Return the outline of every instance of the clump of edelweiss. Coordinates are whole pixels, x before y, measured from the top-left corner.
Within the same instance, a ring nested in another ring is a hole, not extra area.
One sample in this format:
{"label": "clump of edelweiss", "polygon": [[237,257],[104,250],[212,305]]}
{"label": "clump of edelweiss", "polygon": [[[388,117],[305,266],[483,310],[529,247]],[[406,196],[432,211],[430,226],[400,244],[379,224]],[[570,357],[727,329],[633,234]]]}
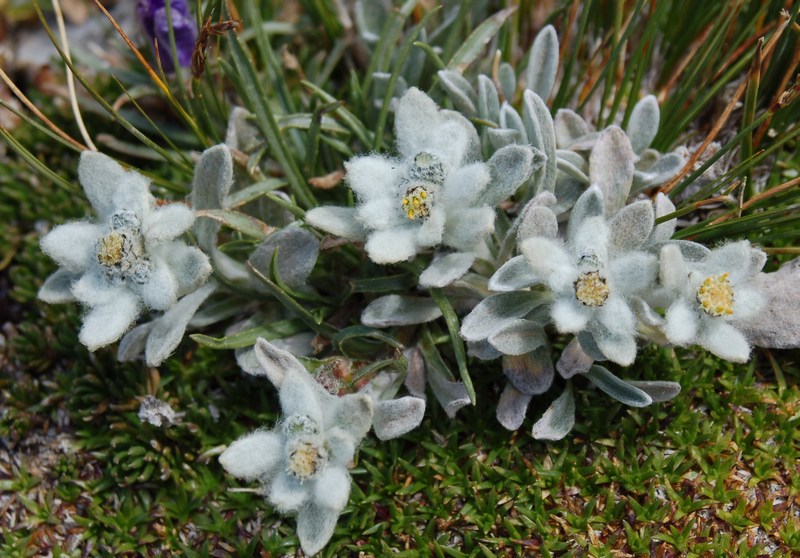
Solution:
{"label": "clump of edelweiss", "polygon": [[261,339],[256,344],[255,353],[261,368],[258,372],[267,376],[279,391],[283,420],[272,430],[257,430],[235,441],[220,457],[221,464],[232,475],[247,480],[259,480],[263,485],[266,499],[281,512],[297,516],[297,530],[302,548],[307,554],[314,554],[323,548],[330,538],[338,518],[348,501],[350,490],[350,478],[348,467],[358,446],[372,425],[375,402],[370,394],[348,394],[340,397],[327,392],[292,355]]}
{"label": "clump of edelweiss", "polygon": [[591,186],[577,201],[570,217],[566,241],[557,238],[556,215],[542,207],[540,218],[550,220],[549,227],[541,223],[537,228],[543,233],[523,241],[520,248],[535,276],[550,288],[553,299],[550,315],[560,333],[577,333],[581,345],[590,350],[595,348],[607,359],[624,366],[631,365],[636,355],[637,320],[631,305],[632,299],[654,285],[658,269],[657,256],[642,249],[650,237],[654,224],[654,211],[650,201],[639,201],[625,207],[612,216],[606,216],[603,195],[597,186]]}
{"label": "clump of edelweiss", "polygon": [[206,281],[212,269],[204,252],[175,239],[191,227],[195,215],[187,206],[177,203],[159,206],[149,190],[149,179],[135,172],[126,171],[108,156],[95,152],[83,152],[79,166],[79,179],[98,217],[95,221],[77,221],[58,226],[42,238],[41,249],[61,266],[42,286],[38,297],[49,303],[80,301],[88,308],[79,337],[82,343],[93,350],[118,340],[145,309],[166,310],[175,304],[179,297],[195,290]]}
{"label": "clump of edelweiss", "polygon": [[438,109],[433,100],[416,88],[412,88],[400,99],[395,117],[397,158],[376,154],[356,157],[346,162],[347,182],[359,200],[356,208],[324,207],[311,210],[305,215],[309,223],[323,230],[357,241],[366,241],[365,249],[375,263],[388,264],[407,260],[422,250],[441,245],[469,254],[480,248],[484,240],[494,229],[495,205],[507,198],[529,177],[534,167],[534,151],[530,146],[512,145],[500,150],[487,162],[479,161],[479,139],[474,126],[458,112]]}
{"label": "clump of edelweiss", "polygon": [[745,362],[749,359],[750,347],[748,340],[736,326],[754,317],[763,307],[763,296],[751,282],[756,278],[766,262],[766,254],[745,240],[725,245],[710,252],[701,261],[687,262],[676,245],[666,245],[661,249],[660,266],[660,276],[662,285],[671,298],[662,330],[670,342],[680,346],[698,344],[720,357],[735,362]]}

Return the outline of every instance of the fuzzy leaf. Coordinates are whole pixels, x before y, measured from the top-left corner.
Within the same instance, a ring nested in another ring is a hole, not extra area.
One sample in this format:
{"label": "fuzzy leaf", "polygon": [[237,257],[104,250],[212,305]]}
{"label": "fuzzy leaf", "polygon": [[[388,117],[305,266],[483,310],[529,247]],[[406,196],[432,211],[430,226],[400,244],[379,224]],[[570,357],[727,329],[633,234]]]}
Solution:
{"label": "fuzzy leaf", "polygon": [[276,388],[280,389],[289,371],[296,374],[309,374],[295,356],[274,346],[265,339],[259,338],[255,344],[255,354],[261,368],[256,375],[266,375]]}
{"label": "fuzzy leaf", "polygon": [[535,199],[526,205],[520,218],[520,222],[517,234],[517,240],[518,244],[529,238],[536,237],[556,238],[558,231],[558,224],[556,216],[550,208],[536,204],[537,200]]}
{"label": "fuzzy leaf", "polygon": [[533,182],[536,193],[543,191],[553,192],[555,188],[557,165],[555,132],[552,117],[549,110],[541,97],[531,90],[526,90],[523,99],[523,121],[525,125],[530,143],[535,147],[543,152],[547,159],[545,165],[534,173]]}
{"label": "fuzzy leaf", "polygon": [[536,274],[534,273],[524,256],[520,255],[512,258],[500,267],[489,280],[488,288],[493,291],[500,291],[504,292],[520,290],[532,286],[540,281]]}
{"label": "fuzzy leaf", "polygon": [[482,22],[470,35],[452,57],[447,65],[448,69],[463,72],[480,54],[500,29],[504,22],[510,15],[516,11],[516,7],[511,7],[498,12]]}
{"label": "fuzzy leaf", "polygon": [[638,249],[647,241],[653,229],[654,223],[654,213],[652,203],[648,200],[641,200],[624,207],[614,216],[609,226],[609,246],[612,253],[630,252]]}
{"label": "fuzzy leaf", "polygon": [[650,146],[658,131],[660,116],[660,111],[657,99],[654,95],[648,95],[639,101],[635,106],[631,114],[628,126],[626,130],[628,136],[634,153],[641,153]]}
{"label": "fuzzy leaf", "polygon": [[364,325],[380,328],[385,327],[411,325],[429,322],[438,318],[443,314],[435,302],[429,298],[394,295],[388,295],[374,300],[365,308],[361,316],[361,320]]}
{"label": "fuzzy leaf", "polygon": [[313,503],[307,503],[299,512],[297,516],[297,532],[302,549],[308,556],[312,556],[322,550],[331,538],[341,511],[327,508],[323,508]]}
{"label": "fuzzy leaf", "polygon": [[800,307],[800,259],[795,259],[783,264],[776,273],[760,273],[749,285],[763,294],[765,301],[762,310],[747,320],[735,323],[752,345],[763,347],[784,349],[800,347],[800,313],[795,310]]}
{"label": "fuzzy leaf", "polygon": [[648,393],[617,377],[605,368],[598,365],[593,365],[586,374],[586,375],[597,387],[613,398],[627,405],[634,407],[644,407],[650,405],[653,401]]}
{"label": "fuzzy leaf", "polygon": [[157,367],[176,349],[183,337],[187,326],[192,317],[201,305],[217,288],[216,283],[212,282],[192,293],[185,296],[154,322],[153,326],[147,339],[145,351],[147,366]]}
{"label": "fuzzy leaf", "polygon": [[222,224],[231,229],[256,239],[262,240],[275,231],[274,228],[254,217],[234,210],[216,209],[199,210],[196,216],[210,219]]}
{"label": "fuzzy leaf", "polygon": [[557,145],[559,149],[566,149],[578,140],[590,134],[590,130],[585,120],[572,110],[568,109],[559,109],[556,114],[554,121],[554,128],[557,140]]}
{"label": "fuzzy leaf", "polygon": [[576,336],[567,345],[563,351],[556,364],[556,368],[563,378],[568,379],[577,374],[584,374],[590,369],[594,361],[582,348]]}
{"label": "fuzzy leaf", "polygon": [[466,116],[474,116],[477,112],[476,104],[477,102],[475,92],[469,82],[460,74],[451,70],[440,70],[438,74],[440,81],[448,96],[457,110],[458,110]]}
{"label": "fuzzy leaf", "polygon": [[500,64],[498,71],[498,79],[503,96],[507,99],[513,99],[517,88],[517,77],[514,68],[508,63],[505,62]]}
{"label": "fuzzy leaf", "polygon": [[495,84],[488,76],[482,74],[478,76],[478,104],[477,108],[479,117],[490,122],[499,123],[499,119],[500,103],[498,93]]}
{"label": "fuzzy leaf", "polygon": [[319,253],[319,242],[313,234],[306,230],[295,226],[288,226],[268,236],[249,258],[250,264],[266,276],[270,276],[270,272],[273,256],[276,250],[278,251],[277,260],[277,271],[282,281],[290,287],[297,289],[305,286],[308,277],[314,267]]}
{"label": "fuzzy leaf", "polygon": [[544,393],[551,387],[554,379],[554,367],[550,358],[549,349],[546,345],[541,345],[532,352],[518,356],[505,355],[502,360],[503,370],[507,378],[513,383],[515,388],[524,393],[531,395],[536,395]]}
{"label": "fuzzy leaf", "polygon": [[557,35],[552,25],[547,25],[537,35],[531,48],[526,74],[526,87],[533,91],[543,99],[548,99],[554,85],[559,63],[559,45]]}
{"label": "fuzzy leaf", "polygon": [[515,388],[511,383],[507,383],[501,394],[496,411],[496,416],[501,425],[505,428],[511,431],[517,430],[523,423],[532,396],[521,392]]}
{"label": "fuzzy leaf", "polygon": [[117,360],[120,362],[132,362],[138,359],[144,351],[146,346],[147,340],[151,330],[156,322],[147,322],[137,326],[125,334],[122,338],[119,343],[117,354]]}
{"label": "fuzzy leaf", "polygon": [[532,310],[544,302],[538,294],[527,292],[518,291],[493,295],[481,301],[463,321],[460,333],[463,338],[468,341],[477,341],[486,339],[501,327],[518,318],[522,318]]}
{"label": "fuzzy leaf", "polygon": [[325,206],[312,209],[305,214],[306,222],[315,227],[331,234],[355,241],[364,241],[366,238],[366,232],[363,227],[355,218],[356,212],[356,208],[348,207]]}
{"label": "fuzzy leaf", "polygon": [[446,286],[461,278],[470,268],[475,260],[475,255],[470,253],[455,252],[436,259],[420,274],[419,281],[420,286],[429,288],[432,287],[438,288]]}
{"label": "fuzzy leaf", "polygon": [[396,438],[405,434],[416,428],[422,420],[425,410],[425,400],[418,397],[407,396],[397,399],[378,401],[375,405],[372,427],[377,437],[381,440],[388,440]]}
{"label": "fuzzy leaf", "polygon": [[615,215],[625,204],[631,189],[634,169],[634,162],[635,156],[628,138],[623,130],[616,126],[611,126],[602,132],[590,156],[590,177],[592,184],[597,184],[603,193],[605,204],[606,213],[608,217]]}
{"label": "fuzzy leaf", "polygon": [[529,320],[520,319],[518,320],[513,320],[490,335],[487,340],[493,347],[502,353],[508,355],[522,355],[530,352],[547,343],[542,327],[538,324]]}
{"label": "fuzzy leaf", "polygon": [[538,440],[561,440],[572,430],[575,420],[575,403],[569,382],[567,386],[560,396],[553,402],[534,425],[532,429],[532,437]]}
{"label": "fuzzy leaf", "polygon": [[534,172],[544,164],[545,156],[541,151],[531,146],[512,144],[501,148],[494,153],[487,163],[490,171],[491,180],[480,199],[480,205],[494,206],[514,195],[517,190],[530,176]]}
{"label": "fuzzy leaf", "polygon": [[681,390],[680,384],[676,382],[666,381],[628,381],[629,384],[643,391],[648,394],[654,403],[658,403],[671,400],[679,394]]}

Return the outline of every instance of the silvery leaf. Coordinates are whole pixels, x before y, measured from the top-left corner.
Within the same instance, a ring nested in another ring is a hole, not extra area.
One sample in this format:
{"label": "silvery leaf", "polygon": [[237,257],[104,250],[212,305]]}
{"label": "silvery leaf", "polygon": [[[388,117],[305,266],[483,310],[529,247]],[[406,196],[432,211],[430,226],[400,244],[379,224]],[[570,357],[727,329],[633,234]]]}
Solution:
{"label": "silvery leaf", "polygon": [[585,160],[577,152],[566,150],[556,150],[557,164],[557,169],[562,173],[584,184],[589,185],[589,178],[582,168],[586,166]]}
{"label": "silvery leaf", "polygon": [[554,369],[550,355],[549,348],[545,345],[541,345],[532,352],[524,355],[514,356],[508,355],[503,357],[502,361],[504,373],[515,388],[524,393],[531,395],[538,395],[546,392],[552,384],[554,379]]}
{"label": "silvery leaf", "polygon": [[144,351],[149,334],[155,323],[151,321],[139,325],[128,332],[123,336],[119,343],[117,354],[117,360],[120,362],[132,362],[138,359]]}
{"label": "silvery leaf", "polygon": [[232,149],[246,152],[252,150],[261,139],[258,128],[252,120],[253,115],[248,111],[241,107],[234,107],[229,117],[225,140],[225,144]]}
{"label": "silvery leaf", "polygon": [[556,215],[559,216],[559,220],[563,220],[565,214],[572,209],[579,198],[586,190],[586,184],[563,173],[557,173],[557,180],[554,193],[558,202],[551,208]]}
{"label": "silvery leaf", "polygon": [[[223,200],[229,191],[233,181],[233,163],[229,149],[224,145],[217,145],[206,150],[202,153],[195,169],[191,197],[192,207],[196,210],[221,209]],[[221,225],[210,219],[197,219],[192,227],[199,245],[208,253],[213,252],[216,246],[216,235]]]}
{"label": "silvery leaf", "polygon": [[[677,220],[674,218],[656,225],[655,226],[649,238],[648,244],[653,245],[658,245],[671,239],[676,228]],[[673,213],[676,209],[670,198],[662,193],[658,193],[654,203],[655,215],[656,219]]]}
{"label": "silvery leaf", "polygon": [[476,115],[477,111],[476,105],[477,101],[475,92],[470,84],[463,76],[456,72],[451,70],[440,70],[438,74],[440,81],[448,96],[457,110],[458,110],[466,116],[472,116]]}
{"label": "silvery leaf", "polygon": [[512,258],[500,267],[489,280],[488,287],[490,290],[503,292],[514,291],[527,288],[539,282],[539,279],[528,264],[524,256],[520,255]]}
{"label": "silvery leaf", "polygon": [[521,392],[515,388],[511,383],[507,383],[501,394],[496,411],[496,416],[501,425],[505,428],[511,431],[517,430],[523,423],[532,396]]}
{"label": "silvery leaf", "polygon": [[252,266],[266,276],[269,277],[273,257],[276,250],[278,251],[276,266],[280,279],[290,287],[297,289],[305,286],[308,277],[315,265],[319,252],[319,242],[313,234],[302,228],[295,226],[288,226],[268,236],[259,246],[250,257],[249,261]]}
{"label": "silvery leaf", "polygon": [[216,282],[210,282],[196,291],[185,296],[154,322],[153,326],[147,339],[145,350],[146,361],[148,365],[153,367],[158,366],[176,349],[184,335],[187,325],[202,303],[216,290],[217,286]]}
{"label": "silvery leaf", "polygon": [[494,206],[512,196],[517,190],[531,175],[535,171],[545,163],[544,154],[539,150],[529,145],[522,145],[512,144],[498,149],[487,162],[492,179],[480,198],[480,205]]}
{"label": "silvery leaf", "polygon": [[664,243],[664,245],[677,245],[684,259],[688,262],[699,262],[703,260],[711,253],[710,249],[703,245],[692,241],[680,240],[670,240]]}
{"label": "silvery leaf", "polygon": [[493,295],[481,301],[463,321],[460,334],[466,341],[477,341],[485,339],[501,327],[515,319],[523,317],[536,307],[544,303],[540,295],[536,293],[518,291]]}
{"label": "silvery leaf", "polygon": [[611,126],[602,132],[590,156],[590,179],[593,184],[597,184],[603,193],[603,197],[605,201],[606,215],[610,217],[616,214],[625,204],[630,192],[633,177],[635,156],[625,132],[617,126]]}
{"label": "silvery leaf", "polygon": [[378,401],[375,405],[372,427],[377,437],[381,440],[388,440],[396,438],[405,434],[418,427],[425,413],[425,400],[417,397],[407,396],[402,398]]}
{"label": "silvery leaf", "polygon": [[514,98],[517,86],[517,77],[513,67],[509,64],[504,62],[505,63],[500,64],[498,71],[498,78],[504,97],[509,100]]}
{"label": "silvery leaf", "polygon": [[445,411],[448,417],[453,418],[459,409],[472,403],[471,402],[466,387],[462,382],[455,382],[446,378],[433,367],[429,366],[427,376],[428,382],[434,395]]}
{"label": "silvery leaf", "polygon": [[749,319],[736,322],[736,326],[745,336],[751,344],[762,347],[784,349],[800,347],[800,314],[797,310],[800,306],[800,259],[795,259],[783,264],[776,273],[759,273],[748,285],[761,293],[765,300],[762,310]]}
{"label": "silvery leaf", "polygon": [[530,352],[547,343],[547,340],[541,326],[534,322],[522,319],[518,319],[508,323],[489,336],[487,340],[497,350],[506,355],[510,355],[519,356]]}
{"label": "silvery leaf", "polygon": [[259,375],[261,372],[261,365],[257,359],[254,347],[250,347],[235,349],[234,353],[237,364],[245,373],[252,375]]}
{"label": "silvery leaf", "polygon": [[679,394],[681,390],[681,386],[677,382],[665,381],[628,381],[629,384],[643,391],[648,394],[654,403],[658,403],[671,400]]}
{"label": "silvery leaf", "polygon": [[407,369],[404,384],[411,395],[421,398],[425,398],[426,379],[425,366],[425,362],[421,351],[416,347],[406,349],[403,353],[407,361]]}
{"label": "silvery leaf", "polygon": [[556,368],[563,378],[568,379],[577,374],[584,374],[593,366],[594,361],[582,348],[577,337],[574,337],[567,345],[564,349],[556,364]]}
{"label": "silvery leaf", "polygon": [[554,129],[557,141],[557,147],[560,149],[567,149],[578,140],[590,134],[591,130],[583,118],[573,111],[569,109],[559,109],[556,113],[554,120]]}
{"label": "silvery leaf", "polygon": [[364,325],[377,328],[420,324],[435,320],[443,314],[433,299],[398,295],[387,295],[374,300],[365,308],[361,316],[361,320]]}
{"label": "silvery leaf", "polygon": [[644,407],[650,405],[653,401],[648,393],[617,377],[605,368],[594,364],[586,374],[586,375],[597,387],[613,398],[629,406],[636,407]]}
{"label": "silvery leaf", "polygon": [[641,153],[650,146],[658,131],[660,116],[660,111],[657,99],[652,95],[648,95],[639,101],[634,107],[626,131],[629,138],[634,153]]}
{"label": "silvery leaf", "polygon": [[495,84],[488,76],[482,74],[478,76],[478,116],[483,119],[499,124],[499,119],[500,103],[499,98]]}
{"label": "silvery leaf", "polygon": [[537,35],[531,48],[526,74],[526,87],[532,90],[543,99],[549,98],[555,81],[559,63],[559,46],[557,34],[552,25],[547,25]]}
{"label": "silvery leaf", "polygon": [[503,102],[500,111],[500,123],[501,129],[509,129],[518,132],[519,143],[530,143],[525,126],[520,116],[508,102]]}
{"label": "silvery leaf", "polygon": [[468,355],[485,361],[494,360],[504,355],[495,348],[486,340],[481,340],[479,341],[467,341],[467,351]]}
{"label": "silvery leaf", "polygon": [[520,217],[517,234],[517,243],[520,244],[525,240],[534,237],[556,238],[558,231],[558,224],[556,216],[550,208],[538,204],[536,198],[525,206]]}
{"label": "silvery leaf", "polygon": [[487,128],[486,132],[489,143],[495,151],[508,145],[520,143],[523,141],[522,136],[517,130],[509,129]]}
{"label": "silvery leaf", "polygon": [[533,182],[536,194],[541,191],[548,191],[553,192],[555,188],[557,166],[555,133],[552,117],[549,110],[541,97],[531,90],[526,89],[523,98],[523,122],[526,127],[529,140],[532,145],[543,152],[547,158],[545,165],[534,173]]}
{"label": "silvery leaf", "polygon": [[548,408],[534,425],[532,429],[532,436],[538,440],[561,440],[572,430],[575,420],[575,403],[569,382],[562,393]]}
{"label": "silvery leaf", "polygon": [[635,170],[632,189],[632,193],[637,193],[649,188],[662,185],[676,176],[686,163],[686,159],[678,153],[672,152],[659,157],[650,167],[645,170]]}
{"label": "silvery leaf", "polygon": [[430,288],[434,287],[439,288],[449,285],[464,275],[470,268],[475,260],[475,255],[470,253],[455,252],[436,259],[420,274],[419,280],[419,284],[424,287]]}
{"label": "silvery leaf", "polygon": [[652,203],[648,200],[640,200],[624,207],[614,216],[609,225],[609,247],[612,253],[621,253],[634,251],[642,246],[648,239],[653,229],[655,218]]}

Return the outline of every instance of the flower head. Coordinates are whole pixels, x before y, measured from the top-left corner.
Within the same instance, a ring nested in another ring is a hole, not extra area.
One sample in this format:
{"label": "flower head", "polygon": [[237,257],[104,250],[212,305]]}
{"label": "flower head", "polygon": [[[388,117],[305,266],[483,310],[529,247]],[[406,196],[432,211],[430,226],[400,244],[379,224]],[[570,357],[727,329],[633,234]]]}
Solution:
{"label": "flower head", "polygon": [[476,160],[479,156],[477,132],[470,122],[458,113],[439,109],[427,95],[412,87],[400,100],[395,118],[397,158],[374,154],[356,157],[346,162],[347,182],[358,198],[357,208],[317,208],[307,214],[308,222],[329,232],[357,240],[366,240],[365,247],[371,259],[377,263],[393,263],[407,260],[426,248],[442,245],[464,252],[473,252],[494,229],[494,205],[511,195],[530,174],[534,164],[534,151],[528,146],[510,146],[486,163]]}
{"label": "flower head", "polygon": [[[594,185],[583,194],[574,207],[568,227],[566,243],[554,237],[557,229],[543,227],[542,230],[553,230],[551,236],[534,236],[522,242],[521,249],[535,276],[550,287],[553,297],[550,316],[561,333],[580,333],[586,342],[593,342],[606,358],[623,365],[631,365],[636,353],[636,318],[630,306],[630,299],[654,285],[657,272],[657,257],[642,250],[653,229],[654,215],[652,205],[648,201],[637,202],[622,209],[609,222],[604,215],[603,197],[599,189]],[[555,224],[555,216],[550,214],[550,220]]]}
{"label": "flower head", "polygon": [[330,540],[337,520],[349,498],[350,476],[347,469],[357,447],[372,425],[374,402],[369,394],[348,394],[340,397],[329,393],[312,377],[294,357],[263,340],[257,342],[255,350],[261,369],[258,373],[266,375],[279,390],[283,419],[272,431],[258,430],[234,441],[220,457],[220,462],[229,473],[239,478],[263,482],[266,499],[282,513],[297,514],[297,527],[301,545],[306,553],[315,554]]}
{"label": "flower head", "polygon": [[145,309],[167,310],[183,295],[193,291],[205,282],[211,270],[207,257],[200,250],[175,239],[189,228],[194,220],[194,213],[183,204],[171,204],[158,207],[148,188],[149,181],[138,173],[126,171],[109,157],[95,152],[84,152],[79,165],[79,178],[90,201],[99,214],[97,220],[73,222],[56,227],[41,240],[42,250],[59,263],[61,268],[46,281],[39,293],[40,298],[51,303],[79,301],[89,307],[79,338],[91,351],[118,340]]}
{"label": "flower head", "polygon": [[152,43],[156,43],[160,61],[164,70],[168,72],[174,70],[169,33],[170,17],[177,51],[178,64],[182,67],[190,66],[197,36],[197,27],[195,19],[190,11],[186,0],[170,0],[170,13],[168,18],[166,0],[137,0],[137,14],[143,29]]}
{"label": "flower head", "polygon": [[736,322],[753,317],[763,305],[763,295],[750,283],[758,275],[766,260],[766,255],[745,240],[725,245],[710,252],[701,261],[687,262],[677,245],[666,245],[661,249],[660,268],[661,283],[672,299],[666,313],[666,319],[663,329],[669,342],[678,345],[698,344],[720,357],[737,362],[744,362],[749,358],[750,347],[746,338],[736,327]]}

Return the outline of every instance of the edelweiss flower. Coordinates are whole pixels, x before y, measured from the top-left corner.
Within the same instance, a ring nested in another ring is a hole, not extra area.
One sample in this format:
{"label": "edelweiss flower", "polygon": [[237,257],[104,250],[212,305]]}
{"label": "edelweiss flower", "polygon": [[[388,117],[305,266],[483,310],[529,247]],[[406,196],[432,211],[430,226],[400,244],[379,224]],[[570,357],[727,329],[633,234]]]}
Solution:
{"label": "edelweiss flower", "polygon": [[79,338],[91,351],[118,340],[145,309],[167,310],[183,295],[193,291],[205,282],[211,270],[207,257],[200,250],[175,239],[189,228],[194,220],[194,213],[183,204],[171,204],[157,207],[155,198],[149,193],[147,179],[138,173],[126,171],[108,156],[95,152],[83,152],[79,166],[79,178],[89,200],[97,211],[99,219],[95,222],[72,222],[56,227],[41,240],[41,249],[63,267],[49,277],[39,292],[39,298],[50,303],[80,301],[89,308]]}
{"label": "edelweiss flower", "polygon": [[220,457],[221,464],[231,475],[248,480],[258,480],[264,484],[266,499],[281,512],[297,515],[297,529],[303,551],[311,555],[321,550],[331,537],[337,520],[348,501],[350,489],[350,476],[347,469],[357,447],[370,428],[373,417],[373,400],[369,394],[352,394],[339,397],[328,393],[293,356],[260,339],[254,348],[262,371],[279,390],[283,419],[272,431],[259,430],[242,437],[229,446]]}
{"label": "edelweiss flower", "polygon": [[749,319],[758,312],[763,304],[763,296],[750,283],[759,273],[766,261],[766,254],[745,240],[725,245],[712,251],[700,262],[687,262],[676,245],[666,245],[661,249],[660,274],[662,285],[674,299],[666,311],[666,322],[662,329],[671,343],[682,346],[696,343],[722,358],[736,362],[746,362],[749,356],[750,346],[746,338],[735,326],[736,321]]}
{"label": "edelweiss flower", "polygon": [[648,239],[653,228],[654,218],[652,204],[647,201],[636,202],[620,210],[609,223],[605,220],[603,199],[599,188],[592,186],[578,200],[573,210],[568,227],[566,243],[555,237],[556,228],[543,226],[542,230],[551,230],[554,235],[533,237],[522,243],[521,250],[535,275],[551,288],[553,299],[550,316],[561,333],[580,333],[581,344],[592,343],[608,359],[625,366],[633,362],[636,352],[636,318],[629,304],[629,298],[654,285],[657,272],[657,257],[639,250]]}
{"label": "edelweiss flower", "polygon": [[376,155],[356,157],[345,163],[348,184],[358,197],[357,208],[325,207],[310,210],[305,217],[309,223],[326,231],[355,240],[366,240],[366,249],[373,262],[385,264],[407,260],[421,250],[442,244],[463,252],[474,252],[494,227],[494,205],[512,194],[529,175],[534,163],[534,151],[528,146],[512,146],[504,152],[499,151],[489,163],[473,162],[478,156],[478,136],[473,125],[457,112],[438,110],[430,97],[413,87],[400,99],[395,118],[398,158]]}

